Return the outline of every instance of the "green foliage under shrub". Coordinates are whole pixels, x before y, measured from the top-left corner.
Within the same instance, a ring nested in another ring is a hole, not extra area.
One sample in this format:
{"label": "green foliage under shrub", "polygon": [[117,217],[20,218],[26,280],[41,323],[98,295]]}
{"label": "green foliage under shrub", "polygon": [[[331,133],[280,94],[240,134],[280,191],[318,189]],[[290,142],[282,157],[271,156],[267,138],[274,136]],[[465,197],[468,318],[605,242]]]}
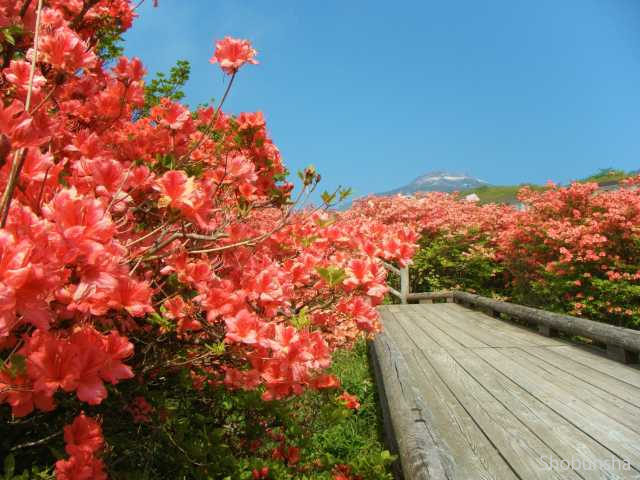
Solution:
{"label": "green foliage under shrub", "polygon": [[[421,239],[419,251],[415,255],[410,271],[411,292],[422,292],[457,289],[557,312],[573,314],[603,322],[635,329],[640,328],[640,315],[628,313],[637,311],[640,300],[640,284],[622,279],[611,280],[602,274],[598,263],[577,263],[563,271],[548,272],[541,266],[533,267],[527,262],[528,256],[499,261],[483,252],[491,248],[491,236],[474,231],[455,234],[443,231],[436,234],[426,235]],[[629,261],[633,258],[640,258],[640,246],[637,242],[625,241],[625,249],[615,262],[615,271],[632,274],[638,271],[638,264]],[[523,251],[546,248],[534,240],[529,245],[522,245]]]}
{"label": "green foliage under shrub", "polygon": [[479,253],[478,248],[487,245],[488,237],[478,232],[470,232],[470,235],[452,234],[443,234],[423,237],[420,242],[420,248],[414,257],[410,275],[412,292],[423,292],[454,289],[463,289],[473,291],[480,294],[488,294],[499,288],[502,283],[502,267],[496,262],[491,261],[485,256]]}
{"label": "green foliage under shrub", "polygon": [[[377,480],[391,480],[390,465],[392,458],[381,442],[381,424],[376,392],[367,356],[367,343],[361,339],[352,350],[336,351],[331,371],[343,382],[340,389],[306,392],[303,396],[281,401],[263,402],[258,392],[230,392],[222,388],[194,389],[190,378],[181,371],[172,376],[156,378],[145,384],[127,382],[109,392],[109,396],[100,406],[85,408],[86,414],[103,419],[110,478],[116,480],[179,479],[251,479],[253,469],[269,468],[269,479],[332,479],[335,465],[348,465],[354,478]],[[1,480],[52,479],[51,466],[56,460],[65,456],[62,427],[71,421],[60,412],[76,411],[75,404],[49,413],[42,413],[0,425],[0,450],[6,466]],[[300,449],[298,462],[274,457],[274,451],[283,445],[279,435],[286,437],[284,454],[290,446]],[[361,405],[358,410],[349,410],[337,399],[343,389],[357,396]],[[136,407],[132,399],[145,398],[152,409],[146,414]],[[48,439],[40,443],[15,449],[25,439]],[[148,417],[148,421],[132,422],[134,413]]]}

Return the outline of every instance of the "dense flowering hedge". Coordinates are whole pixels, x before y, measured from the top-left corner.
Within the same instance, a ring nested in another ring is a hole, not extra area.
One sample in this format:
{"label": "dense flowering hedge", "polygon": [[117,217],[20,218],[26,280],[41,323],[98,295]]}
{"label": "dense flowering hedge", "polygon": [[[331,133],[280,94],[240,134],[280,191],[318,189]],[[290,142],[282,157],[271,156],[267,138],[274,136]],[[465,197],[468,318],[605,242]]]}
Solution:
{"label": "dense flowering hedge", "polygon": [[[269,137],[262,112],[228,115],[221,108],[241,67],[256,63],[256,52],[248,41],[226,38],[217,42],[211,62],[219,64],[229,80],[220,104],[192,111],[167,97],[145,112],[144,69],[139,59],[122,57],[108,65],[101,56],[110,38],[129,28],[136,14],[128,0],[70,0],[25,1],[1,0],[0,5],[1,51],[0,156],[0,219],[0,415],[17,418],[58,410],[71,421],[64,430],[67,457],[55,464],[58,479],[105,478],[103,426],[80,410],[101,404],[128,381],[149,382],[178,372],[188,374],[191,389],[212,386],[261,391],[263,400],[281,399],[311,388],[336,388],[336,379],[325,374],[334,348],[350,344],[360,332],[376,332],[379,327],[374,307],[381,302],[386,291],[380,258],[407,263],[414,252],[417,235],[409,228],[372,218],[334,215],[322,208],[298,210],[278,149]],[[320,176],[311,167],[301,173],[302,199],[316,186]],[[145,420],[151,409],[143,398],[136,398],[128,408],[135,420]],[[326,208],[341,192],[323,195]],[[342,398],[349,407],[358,404],[347,392]]]}
{"label": "dense flowering hedge", "polygon": [[640,328],[640,202],[639,177],[624,182],[624,187],[616,191],[599,191],[596,183],[575,183],[567,187],[551,185],[544,191],[521,190],[519,196],[523,209],[493,204],[482,205],[464,200],[453,194],[434,193],[408,197],[371,198],[357,202],[354,208],[360,215],[374,217],[388,225],[402,224],[422,232],[421,248],[415,256],[412,267],[414,292],[450,288],[462,288],[485,294],[493,294],[520,302],[627,327]]}

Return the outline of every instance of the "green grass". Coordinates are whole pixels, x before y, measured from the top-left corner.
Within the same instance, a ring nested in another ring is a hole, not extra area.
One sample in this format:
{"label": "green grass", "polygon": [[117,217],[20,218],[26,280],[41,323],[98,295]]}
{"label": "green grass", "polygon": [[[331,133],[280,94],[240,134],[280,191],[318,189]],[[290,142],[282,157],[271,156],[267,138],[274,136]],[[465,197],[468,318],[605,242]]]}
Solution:
{"label": "green grass", "polygon": [[611,168],[604,168],[595,174],[578,181],[583,182],[595,182],[599,183],[610,182],[617,182],[621,180],[630,176],[631,174],[623,170],[619,170]]}
{"label": "green grass", "polygon": [[[343,389],[357,396],[360,402],[360,409],[353,411],[342,408],[336,408],[328,403],[326,398],[311,391],[301,397],[295,410],[301,418],[311,419],[310,427],[312,434],[306,447],[309,457],[321,459],[324,464],[347,464],[351,466],[353,474],[372,480],[392,480],[390,465],[393,459],[382,442],[382,422],[376,387],[368,357],[368,344],[361,338],[351,350],[340,350],[335,353],[331,372],[341,380]],[[317,472],[308,478],[328,479],[333,477]]]}
{"label": "green grass", "polygon": [[484,186],[472,189],[465,190],[460,192],[463,197],[470,194],[475,193],[479,198],[482,204],[492,203],[505,204],[512,204],[517,202],[517,194],[520,189],[526,186],[530,187],[531,189],[540,191],[546,189],[543,186],[531,184],[522,184],[518,185],[496,186]]}

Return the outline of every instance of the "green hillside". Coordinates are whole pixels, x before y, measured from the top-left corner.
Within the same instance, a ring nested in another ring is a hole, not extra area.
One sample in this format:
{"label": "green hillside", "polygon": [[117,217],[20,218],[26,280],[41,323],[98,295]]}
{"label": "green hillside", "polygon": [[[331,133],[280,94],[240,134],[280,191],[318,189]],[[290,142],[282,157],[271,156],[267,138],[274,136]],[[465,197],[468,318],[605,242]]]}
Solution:
{"label": "green hillside", "polygon": [[632,175],[634,173],[612,168],[605,168],[598,171],[598,172],[590,176],[578,181],[583,182],[593,182],[602,183],[617,182]]}
{"label": "green hillside", "polygon": [[481,203],[495,203],[512,204],[517,203],[517,192],[523,187],[528,186],[535,190],[543,190],[545,187],[539,185],[529,184],[522,184],[518,185],[511,185],[499,186],[489,185],[467,190],[460,192],[462,196],[465,196],[474,193],[479,197]]}
{"label": "green hillside", "polygon": [[[518,202],[517,197],[517,192],[526,185],[534,190],[541,191],[547,187],[539,185],[523,183],[518,185],[487,185],[469,189],[463,190],[459,193],[464,196],[475,193],[479,198],[481,204],[490,203],[513,204]],[[575,181],[582,182],[595,182],[601,184],[607,184],[616,183],[623,179],[639,174],[639,171],[627,171],[611,168],[603,168],[594,174]]]}

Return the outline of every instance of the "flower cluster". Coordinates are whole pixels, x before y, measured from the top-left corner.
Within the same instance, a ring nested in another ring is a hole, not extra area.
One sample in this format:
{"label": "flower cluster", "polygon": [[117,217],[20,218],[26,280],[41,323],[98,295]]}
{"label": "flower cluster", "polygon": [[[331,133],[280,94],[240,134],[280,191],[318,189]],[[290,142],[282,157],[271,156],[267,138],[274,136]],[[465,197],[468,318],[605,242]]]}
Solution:
{"label": "flower cluster", "polygon": [[[350,344],[360,332],[375,333],[379,328],[376,310],[386,291],[382,258],[404,264],[410,261],[418,236],[411,228],[326,210],[334,196],[327,194],[323,208],[298,210],[280,153],[269,136],[262,112],[227,114],[221,104],[192,110],[167,98],[145,107],[144,68],[139,59],[122,57],[110,64],[101,59],[101,41],[130,27],[135,14],[128,0],[97,0],[89,2],[50,0],[40,12],[38,2],[0,1],[0,27],[21,32],[16,38],[4,36],[0,66],[0,188],[4,193],[0,206],[0,407],[18,418],[37,410],[52,411],[61,397],[78,407],[101,404],[108,396],[106,385],[137,377],[138,382],[184,371],[198,389],[212,386],[261,391],[265,400],[284,398],[310,388],[335,388],[335,380],[324,374],[334,348]],[[245,63],[256,64],[256,52],[248,41],[228,37],[217,43],[212,61],[233,77]],[[102,464],[95,456],[97,448],[67,448],[71,458],[57,463],[58,478],[102,478]],[[320,176],[311,167],[301,173],[302,197],[315,188]],[[150,409],[146,401],[129,399],[135,421],[148,422]],[[68,432],[100,428],[80,416]],[[75,433],[65,433],[68,445],[85,445]],[[293,450],[282,454],[293,462]]]}
{"label": "flower cluster", "polygon": [[[58,390],[76,393],[78,399],[91,405],[98,405],[108,395],[103,382],[116,384],[121,380],[134,377],[131,368],[121,362],[132,354],[133,346],[126,338],[113,331],[106,335],[100,333],[90,326],[76,327],[68,336],[38,329],[30,336],[25,338],[24,344],[13,357],[6,362],[7,369],[0,374],[0,401],[6,401],[12,408],[13,415],[22,416],[32,412],[35,407],[48,412],[55,407],[53,397]],[[16,358],[21,358],[20,362],[16,364]],[[22,366],[26,358],[26,369]]]}
{"label": "flower cluster", "polygon": [[[432,193],[408,197],[402,196],[366,199],[355,203],[353,215],[361,215],[378,220],[387,225],[409,226],[422,234],[424,250],[437,243],[444,246],[437,253],[441,255],[463,253],[458,270],[466,274],[449,281],[448,287],[473,288],[511,298],[515,300],[625,326],[638,327],[640,323],[640,273],[637,260],[640,256],[640,190],[636,187],[640,181],[639,177],[626,181],[617,191],[599,191],[596,183],[574,183],[566,188],[550,184],[543,190],[523,189],[518,193],[522,208],[491,204],[485,205],[466,201],[454,194]],[[425,250],[426,269],[431,277],[445,271],[445,267],[429,257]],[[471,282],[472,265],[485,276],[481,281]]]}
{"label": "flower cluster", "polygon": [[338,398],[343,403],[345,407],[349,409],[356,410],[360,408],[360,403],[358,400],[357,396],[350,394],[345,390]]}
{"label": "flower cluster", "polygon": [[56,479],[61,480],[107,480],[102,460],[97,456],[104,447],[104,440],[101,427],[99,423],[82,412],[71,424],[64,427],[65,450],[70,455],[69,459],[56,461]]}

